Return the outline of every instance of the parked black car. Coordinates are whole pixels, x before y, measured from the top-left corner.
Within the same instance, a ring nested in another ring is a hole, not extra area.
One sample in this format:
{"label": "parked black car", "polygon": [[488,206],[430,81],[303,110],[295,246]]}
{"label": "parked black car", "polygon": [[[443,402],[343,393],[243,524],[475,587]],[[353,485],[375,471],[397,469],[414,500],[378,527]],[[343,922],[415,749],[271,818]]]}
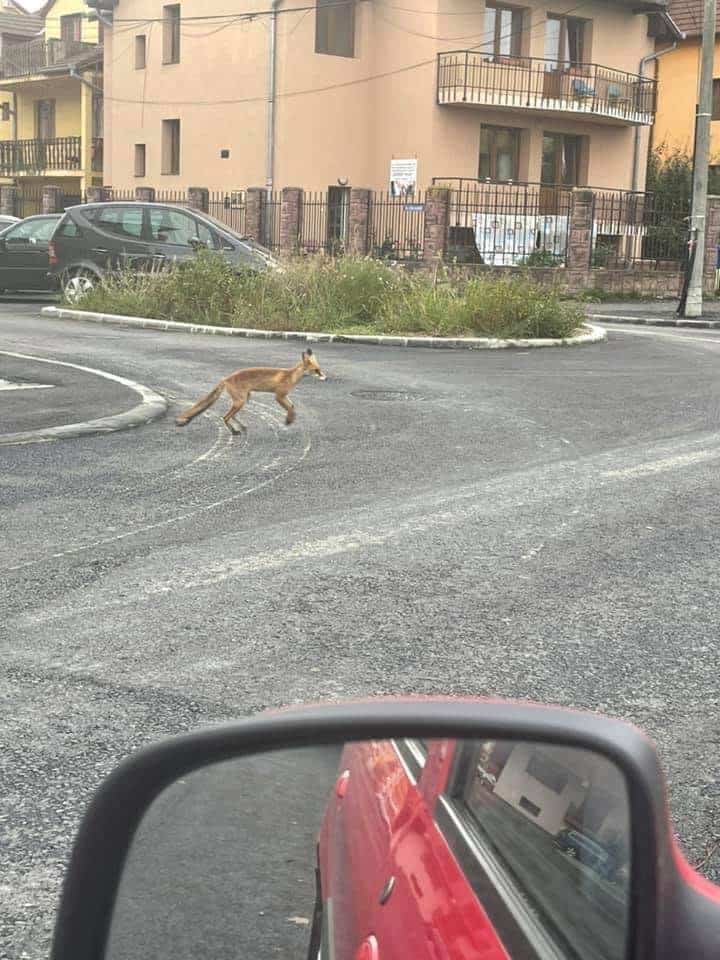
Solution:
{"label": "parked black car", "polygon": [[48,214],[29,217],[4,226],[0,224],[0,292],[9,290],[18,291],[50,291],[54,285],[52,279],[48,276],[49,254],[49,241],[61,218],[60,214]]}
{"label": "parked black car", "polygon": [[252,240],[244,237],[214,217],[196,210],[158,203],[124,202],[108,202],[74,206],[66,211],[51,240],[49,261],[51,277],[70,300],[76,299],[107,274],[125,269],[147,272],[160,269],[170,262],[191,258],[200,247],[218,251],[235,267],[264,270],[278,265],[271,253]]}

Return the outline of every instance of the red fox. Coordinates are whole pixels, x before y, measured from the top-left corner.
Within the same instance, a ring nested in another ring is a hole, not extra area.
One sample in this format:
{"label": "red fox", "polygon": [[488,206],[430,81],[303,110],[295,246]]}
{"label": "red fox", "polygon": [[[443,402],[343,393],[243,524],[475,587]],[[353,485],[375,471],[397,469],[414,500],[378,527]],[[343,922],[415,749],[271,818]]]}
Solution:
{"label": "red fox", "polygon": [[312,373],[322,381],[326,378],[310,348],[303,352],[300,362],[291,368],[266,368],[262,367],[241,369],[224,378],[204,397],[176,418],[176,424],[181,427],[216,402],[225,390],[229,394],[232,406],[222,418],[231,433],[237,434],[247,428],[235,418],[245,404],[253,391],[273,393],[277,401],[287,412],[286,425],[292,424],[296,417],[294,406],[288,398],[289,391],[307,374]]}

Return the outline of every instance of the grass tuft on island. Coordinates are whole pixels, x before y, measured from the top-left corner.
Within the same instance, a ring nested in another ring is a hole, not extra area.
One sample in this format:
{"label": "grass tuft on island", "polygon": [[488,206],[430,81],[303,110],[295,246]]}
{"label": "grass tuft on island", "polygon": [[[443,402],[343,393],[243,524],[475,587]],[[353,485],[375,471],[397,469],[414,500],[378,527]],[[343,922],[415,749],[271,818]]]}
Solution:
{"label": "grass tuft on island", "polygon": [[204,252],[153,276],[124,273],[105,280],[72,306],[91,311],[166,320],[273,330],[351,334],[513,338],[567,338],[578,332],[584,321],[583,307],[563,299],[558,291],[538,284],[524,276],[505,279],[475,277],[462,284],[453,283],[441,267],[433,275],[423,271],[410,271],[367,258],[338,258],[315,257],[284,262],[282,271],[236,273],[219,254]]}

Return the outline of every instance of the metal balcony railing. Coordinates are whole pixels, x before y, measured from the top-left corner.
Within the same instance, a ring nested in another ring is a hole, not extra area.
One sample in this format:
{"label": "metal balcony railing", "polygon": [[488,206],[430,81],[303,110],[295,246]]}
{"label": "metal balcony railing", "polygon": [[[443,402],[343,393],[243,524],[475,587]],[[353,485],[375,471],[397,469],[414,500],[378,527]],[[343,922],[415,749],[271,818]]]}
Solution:
{"label": "metal balcony railing", "polygon": [[0,60],[0,80],[40,74],[49,69],[70,64],[94,49],[101,49],[97,44],[71,40],[50,39],[50,40],[39,39],[24,43],[12,44],[4,46]]}
{"label": "metal balcony railing", "polygon": [[560,64],[556,61],[524,57],[499,56],[478,51],[454,51],[438,54],[437,94],[438,104],[467,104],[568,114],[589,115],[631,124],[652,124],[655,115],[657,86],[656,81],[595,64]]}
{"label": "metal balcony railing", "polygon": [[49,139],[6,140],[0,142],[0,174],[7,175],[38,173],[53,170],[81,170],[81,137],[75,136]]}

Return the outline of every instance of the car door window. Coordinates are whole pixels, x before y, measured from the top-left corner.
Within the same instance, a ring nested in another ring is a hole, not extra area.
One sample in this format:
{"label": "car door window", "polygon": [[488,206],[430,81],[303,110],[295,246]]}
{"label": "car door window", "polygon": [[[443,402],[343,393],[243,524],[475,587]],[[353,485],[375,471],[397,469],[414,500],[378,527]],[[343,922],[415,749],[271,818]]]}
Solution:
{"label": "car door window", "polygon": [[22,222],[15,227],[10,229],[5,235],[5,239],[8,244],[26,245],[33,241],[48,241],[57,223],[55,219],[49,220],[27,220]]}
{"label": "car door window", "polygon": [[190,247],[196,238],[206,245],[214,247],[212,235],[208,227],[183,211],[163,208],[155,208],[150,210],[150,227],[152,240],[163,243]]}
{"label": "car door window", "polygon": [[438,823],[482,904],[495,906],[491,920],[512,943],[519,935],[541,956],[594,960],[620,960],[624,958],[628,915],[629,835],[629,802],[623,777],[610,761],[589,751],[550,745],[491,740],[482,742],[465,742],[457,754],[454,773],[439,809]]}
{"label": "car door window", "polygon": [[93,220],[94,225],[99,229],[114,236],[126,239],[138,240],[142,239],[143,229],[143,207],[125,207],[118,205],[106,206],[96,211]]}

